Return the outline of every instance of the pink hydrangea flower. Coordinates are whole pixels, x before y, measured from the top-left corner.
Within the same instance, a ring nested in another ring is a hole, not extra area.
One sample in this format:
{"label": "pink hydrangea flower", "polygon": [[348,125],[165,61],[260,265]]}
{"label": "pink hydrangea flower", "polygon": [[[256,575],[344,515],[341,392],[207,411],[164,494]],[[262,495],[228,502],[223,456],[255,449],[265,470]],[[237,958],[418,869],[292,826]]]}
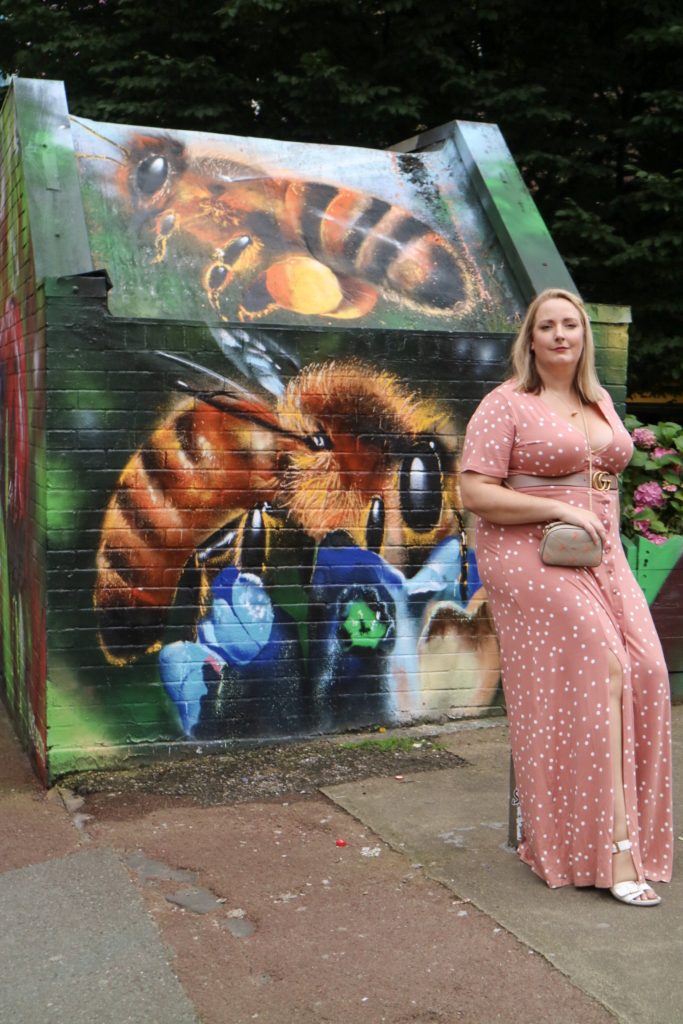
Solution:
{"label": "pink hydrangea flower", "polygon": [[662,508],[666,503],[666,498],[659,484],[653,481],[650,481],[639,485],[634,492],[634,505],[641,509],[645,507],[654,508]]}
{"label": "pink hydrangea flower", "polygon": [[660,545],[666,543],[667,538],[657,534],[650,530],[646,520],[636,520],[633,520],[634,528],[640,532],[647,540],[654,544]]}
{"label": "pink hydrangea flower", "polygon": [[676,492],[678,489],[678,485],[671,483],[666,483],[662,485],[663,490],[669,492]]}
{"label": "pink hydrangea flower", "polygon": [[641,427],[642,428],[637,428],[631,433],[635,444],[640,448],[649,449],[653,448],[657,443],[657,439],[655,434],[647,428]]}
{"label": "pink hydrangea flower", "polygon": [[655,447],[652,453],[652,457],[657,458],[672,454],[676,454],[676,451],[672,448]]}

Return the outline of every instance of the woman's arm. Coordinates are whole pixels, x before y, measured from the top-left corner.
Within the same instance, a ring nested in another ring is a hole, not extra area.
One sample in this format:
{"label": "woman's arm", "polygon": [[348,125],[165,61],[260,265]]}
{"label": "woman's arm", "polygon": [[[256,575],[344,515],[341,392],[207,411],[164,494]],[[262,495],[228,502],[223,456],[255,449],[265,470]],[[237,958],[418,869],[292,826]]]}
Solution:
{"label": "woman's arm", "polygon": [[606,540],[606,528],[597,515],[591,511],[574,506],[560,500],[531,495],[503,486],[500,479],[471,471],[463,471],[460,478],[460,488],[463,507],[491,523],[502,525],[548,522],[558,520],[585,528],[593,540]]}

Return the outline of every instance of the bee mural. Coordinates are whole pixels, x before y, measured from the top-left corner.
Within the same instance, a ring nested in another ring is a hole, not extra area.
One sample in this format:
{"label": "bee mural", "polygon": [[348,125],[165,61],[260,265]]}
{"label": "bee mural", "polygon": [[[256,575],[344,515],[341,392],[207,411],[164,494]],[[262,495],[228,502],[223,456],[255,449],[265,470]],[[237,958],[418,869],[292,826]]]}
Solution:
{"label": "bee mural", "polygon": [[307,319],[358,320],[373,310],[380,295],[388,301],[429,316],[463,316],[480,298],[481,283],[464,246],[454,233],[453,242],[405,209],[358,189],[288,176],[273,176],[218,151],[213,154],[192,149],[172,135],[141,132],[131,135],[124,145],[109,142],[122,153],[114,177],[115,193],[128,211],[133,227],[150,251],[152,264],[181,260],[189,248],[203,299],[219,320],[251,321],[284,313]]}
{"label": "bee mural", "polygon": [[[455,536],[459,551],[465,541],[459,516],[453,423],[435,404],[416,396],[391,374],[356,360],[335,360],[307,367],[294,376],[276,401],[268,401],[180,357],[158,353],[158,358],[179,371],[174,384],[184,395],[129,460],[119,478],[105,514],[98,551],[94,601],[103,653],[110,663],[123,665],[160,648],[164,629],[184,573],[190,563],[203,571],[198,613],[200,620],[209,598],[206,581],[223,576],[217,585],[231,587],[223,599],[234,639],[240,601],[249,601],[263,625],[269,615],[262,589],[272,563],[297,572],[297,587],[310,584],[317,553],[317,587],[321,587],[321,551],[337,548],[362,550],[388,570],[414,577],[439,543]],[[386,637],[388,617],[379,626],[371,601],[346,594],[354,629],[367,645]],[[243,638],[248,648],[254,638],[246,629]]]}

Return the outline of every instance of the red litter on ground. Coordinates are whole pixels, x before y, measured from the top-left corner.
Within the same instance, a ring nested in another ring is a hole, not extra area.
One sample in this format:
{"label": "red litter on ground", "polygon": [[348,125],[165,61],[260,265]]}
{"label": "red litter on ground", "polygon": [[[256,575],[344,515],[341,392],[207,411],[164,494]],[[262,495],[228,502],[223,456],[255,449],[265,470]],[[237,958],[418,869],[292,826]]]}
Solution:
{"label": "red litter on ground", "polygon": [[342,839],[337,839],[336,842],[336,846],[339,847],[345,847],[347,844],[346,840]]}

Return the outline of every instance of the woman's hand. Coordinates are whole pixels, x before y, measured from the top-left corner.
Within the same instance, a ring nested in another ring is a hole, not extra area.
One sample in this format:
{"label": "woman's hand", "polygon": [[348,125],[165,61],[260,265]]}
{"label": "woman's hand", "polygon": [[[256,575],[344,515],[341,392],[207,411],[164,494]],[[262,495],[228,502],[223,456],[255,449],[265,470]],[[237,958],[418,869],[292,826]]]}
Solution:
{"label": "woman's hand", "polygon": [[599,540],[604,544],[607,539],[607,529],[595,512],[577,507],[563,502],[557,502],[558,510],[557,520],[585,529],[593,541]]}

